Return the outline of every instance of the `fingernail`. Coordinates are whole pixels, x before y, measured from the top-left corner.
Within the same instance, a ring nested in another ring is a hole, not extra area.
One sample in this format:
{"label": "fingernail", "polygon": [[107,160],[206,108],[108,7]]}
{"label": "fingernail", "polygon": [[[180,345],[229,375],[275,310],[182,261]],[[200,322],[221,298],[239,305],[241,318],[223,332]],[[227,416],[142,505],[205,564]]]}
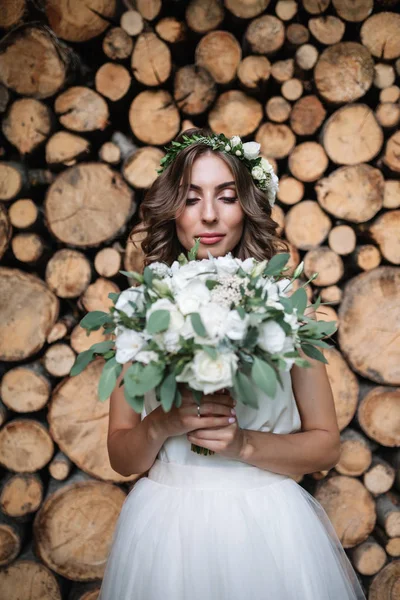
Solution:
{"label": "fingernail", "polygon": [[231,414],[236,415],[236,411],[233,407],[231,410]]}
{"label": "fingernail", "polygon": [[231,423],[235,422],[235,418],[233,417],[231,418],[229,418],[229,423]]}

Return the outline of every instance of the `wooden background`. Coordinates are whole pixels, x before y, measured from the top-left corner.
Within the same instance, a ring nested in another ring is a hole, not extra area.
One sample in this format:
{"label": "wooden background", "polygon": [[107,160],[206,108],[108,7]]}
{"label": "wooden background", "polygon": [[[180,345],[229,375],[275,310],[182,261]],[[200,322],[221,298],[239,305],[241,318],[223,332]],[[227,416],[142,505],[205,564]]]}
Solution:
{"label": "wooden background", "polygon": [[96,600],[116,520],[127,492],[139,476],[122,478],[109,467],[106,446],[108,402],[100,403],[96,396],[101,359],[75,378],[67,377],[76,354],[100,339],[98,334],[87,335],[77,324],[88,310],[108,310],[108,294],[128,285],[118,269],[140,268],[141,257],[126,240],[137,222],[142,192],[153,183],[165,145],[187,126],[210,125],[214,131],[260,142],[262,154],[273,162],[281,181],[273,215],[291,248],[291,270],[305,260],[305,276],[320,273],[307,288],[310,300],[320,293],[325,303],[317,318],[339,321],[334,348],[326,353],[342,440],[342,454],[335,470],[307,475],[298,481],[323,504],[371,600],[394,600],[400,597],[400,387],[400,2],[396,0],[278,0],[127,1],[103,0],[3,0],[0,15],[0,261],[0,424],[0,598]]}

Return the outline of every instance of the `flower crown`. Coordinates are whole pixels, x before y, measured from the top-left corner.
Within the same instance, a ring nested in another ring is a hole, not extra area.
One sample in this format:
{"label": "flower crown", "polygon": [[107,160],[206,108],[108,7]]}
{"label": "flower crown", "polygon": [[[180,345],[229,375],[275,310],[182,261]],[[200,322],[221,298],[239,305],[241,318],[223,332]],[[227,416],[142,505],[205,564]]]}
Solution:
{"label": "flower crown", "polygon": [[167,153],[160,161],[161,168],[156,171],[160,174],[174,161],[178,153],[183,149],[196,142],[200,142],[209,146],[214,150],[221,150],[234,156],[242,160],[250,172],[256,186],[263,191],[267,192],[268,200],[272,208],[275,201],[277,191],[279,190],[278,178],[275,173],[272,166],[268,160],[259,156],[260,144],[253,141],[242,143],[240,136],[234,136],[229,139],[223,133],[210,136],[206,136],[194,135],[190,137],[183,135],[183,142],[172,141],[170,146],[163,146]]}

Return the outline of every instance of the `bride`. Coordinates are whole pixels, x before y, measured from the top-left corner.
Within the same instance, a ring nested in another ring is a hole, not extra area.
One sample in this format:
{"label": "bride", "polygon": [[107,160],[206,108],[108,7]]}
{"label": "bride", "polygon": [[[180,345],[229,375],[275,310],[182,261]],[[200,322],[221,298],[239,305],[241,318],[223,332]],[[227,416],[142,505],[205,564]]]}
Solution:
{"label": "bride", "polygon": [[[203,397],[199,408],[189,392],[182,390],[182,404],[166,414],[153,392],[146,394],[143,414],[137,414],[126,402],[122,387],[116,387],[110,398],[108,453],[113,469],[124,476],[143,473],[126,498],[115,529],[98,600],[365,600],[363,589],[323,507],[292,477],[333,468],[339,460],[340,440],[332,392],[324,364],[306,357],[312,365],[307,370],[296,365],[281,374],[284,385],[274,399],[259,398],[259,410],[235,401],[225,389]],[[145,266],[159,260],[169,265],[200,236],[199,259],[231,253],[240,258],[269,259],[287,245],[276,235],[277,223],[270,217],[278,180],[267,160],[256,161],[259,144],[252,142],[243,145],[238,135],[228,140],[207,129],[192,129],[177,136],[161,163],[159,175],[143,199],[141,210]],[[192,442],[215,452],[211,455],[201,455],[190,450]],[[128,367],[125,363],[120,379]]]}

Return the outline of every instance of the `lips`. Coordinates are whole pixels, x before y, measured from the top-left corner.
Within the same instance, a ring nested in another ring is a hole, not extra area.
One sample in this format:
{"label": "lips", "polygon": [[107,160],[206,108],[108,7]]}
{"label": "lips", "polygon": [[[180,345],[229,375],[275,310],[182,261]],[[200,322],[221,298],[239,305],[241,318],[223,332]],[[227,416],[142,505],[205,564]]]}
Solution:
{"label": "lips", "polygon": [[215,233],[212,234],[208,233],[206,234],[200,234],[198,237],[200,238],[200,242],[203,244],[213,244],[218,242],[222,240],[225,234],[221,234]]}
{"label": "lips", "polygon": [[210,233],[201,233],[197,236],[194,237],[222,237],[226,234],[224,234],[217,232],[212,232]]}

